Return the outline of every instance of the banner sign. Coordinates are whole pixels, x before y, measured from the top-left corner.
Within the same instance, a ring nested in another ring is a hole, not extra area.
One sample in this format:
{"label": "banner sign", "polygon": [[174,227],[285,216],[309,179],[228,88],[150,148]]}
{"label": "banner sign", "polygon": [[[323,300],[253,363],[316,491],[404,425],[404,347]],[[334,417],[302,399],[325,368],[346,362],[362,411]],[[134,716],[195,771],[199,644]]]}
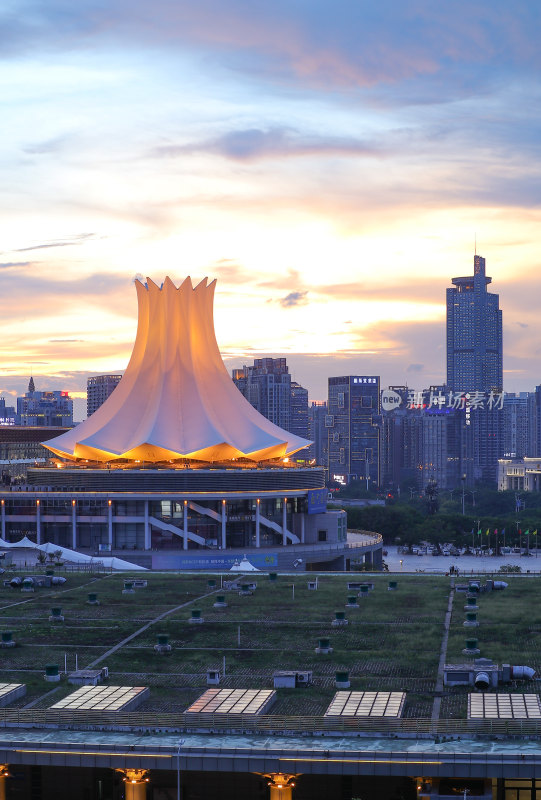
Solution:
{"label": "banner sign", "polygon": [[[229,571],[234,564],[241,561],[242,557],[237,554],[201,554],[196,551],[192,557],[185,550],[182,554],[164,553],[152,553],[152,569],[205,570],[216,570]],[[278,557],[276,553],[249,553],[245,554],[249,562],[258,569],[265,570],[278,567]]]}
{"label": "banner sign", "polygon": [[309,490],[307,494],[307,513],[309,514],[324,513],[327,508],[327,494],[328,490],[325,488],[321,489]]}

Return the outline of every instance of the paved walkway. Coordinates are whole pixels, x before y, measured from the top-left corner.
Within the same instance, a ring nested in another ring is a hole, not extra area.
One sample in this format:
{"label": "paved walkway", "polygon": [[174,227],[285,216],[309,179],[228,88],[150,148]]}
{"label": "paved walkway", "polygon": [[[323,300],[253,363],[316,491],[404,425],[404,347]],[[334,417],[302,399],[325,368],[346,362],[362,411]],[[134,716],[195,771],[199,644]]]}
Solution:
{"label": "paved walkway", "polygon": [[449,631],[452,614],[453,601],[455,592],[455,585],[454,580],[451,580],[451,589],[448,602],[448,606],[444,621],[444,632],[442,637],[440,655],[436,685],[431,720],[436,723],[440,717],[441,704],[443,688],[444,670],[444,666],[446,662]]}

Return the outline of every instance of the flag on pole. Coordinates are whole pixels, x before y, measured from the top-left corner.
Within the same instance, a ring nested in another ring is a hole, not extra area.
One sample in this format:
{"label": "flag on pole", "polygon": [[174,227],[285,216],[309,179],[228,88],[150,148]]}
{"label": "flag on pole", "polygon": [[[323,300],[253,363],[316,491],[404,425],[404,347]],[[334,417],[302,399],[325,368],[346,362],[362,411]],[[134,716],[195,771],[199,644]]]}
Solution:
{"label": "flag on pole", "polygon": [[533,531],[532,535],[535,536],[537,535],[537,529],[534,531]]}
{"label": "flag on pole", "polygon": [[498,531],[496,528],[494,531],[495,536],[496,535],[498,535]]}
{"label": "flag on pole", "polygon": [[488,537],[490,534],[490,529],[487,529],[486,534]]}
{"label": "flag on pole", "polygon": [[480,529],[476,532],[478,533],[476,534],[480,536],[482,533],[481,529]]}
{"label": "flag on pole", "polygon": [[525,531],[524,534],[525,536],[529,536],[530,532],[529,529]]}

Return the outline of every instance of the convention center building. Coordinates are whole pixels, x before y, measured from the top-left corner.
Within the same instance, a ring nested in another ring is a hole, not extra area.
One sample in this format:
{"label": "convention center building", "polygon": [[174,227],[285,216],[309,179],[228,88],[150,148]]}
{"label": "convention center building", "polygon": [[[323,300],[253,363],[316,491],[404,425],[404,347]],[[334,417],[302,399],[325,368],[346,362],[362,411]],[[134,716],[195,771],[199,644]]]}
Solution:
{"label": "convention center building", "polygon": [[353,546],[348,543],[345,511],[328,509],[323,466],[298,466],[290,457],[311,443],[278,427],[257,412],[235,387],[222,361],[214,333],[213,314],[214,281],[207,285],[206,279],[193,288],[189,277],[178,287],[167,277],[162,285],[136,282],[139,309],[137,334],[131,359],[116,390],[87,420],[43,444],[52,453],[48,464],[28,469],[26,485],[6,487],[0,492],[2,540],[12,543],[24,538],[98,555],[115,553],[143,566],[159,569],[228,569],[245,556],[257,569],[342,570],[360,559],[377,568],[381,566],[382,542],[378,535],[362,537]]}

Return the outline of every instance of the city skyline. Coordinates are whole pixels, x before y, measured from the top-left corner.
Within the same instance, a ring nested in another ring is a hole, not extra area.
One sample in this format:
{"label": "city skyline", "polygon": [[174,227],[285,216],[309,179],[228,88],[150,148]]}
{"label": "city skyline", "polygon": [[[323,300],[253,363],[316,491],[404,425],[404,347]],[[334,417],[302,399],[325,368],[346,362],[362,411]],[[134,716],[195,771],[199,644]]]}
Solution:
{"label": "city skyline", "polygon": [[24,391],[31,373],[39,390],[66,389],[83,396],[87,377],[125,369],[137,323],[131,284],[135,276],[218,279],[216,325],[219,344],[228,370],[259,357],[286,357],[293,377],[309,390],[311,400],[325,400],[328,377],[351,374],[380,374],[382,386],[405,383],[419,389],[445,380],[445,293],[453,277],[470,273],[475,249],[486,258],[504,313],[504,390],[531,391],[541,380],[538,369],[541,333],[535,309],[540,292],[539,241],[539,56],[536,39],[540,10],[535,4],[456,3],[451,10],[421,2],[408,6],[316,2],[247,7],[237,2],[155,3],[151,18],[143,4],[49,2],[46,9],[31,1],[3,6],[3,96],[5,109],[2,152],[4,233],[0,258],[2,326],[0,392],[9,403]]}

